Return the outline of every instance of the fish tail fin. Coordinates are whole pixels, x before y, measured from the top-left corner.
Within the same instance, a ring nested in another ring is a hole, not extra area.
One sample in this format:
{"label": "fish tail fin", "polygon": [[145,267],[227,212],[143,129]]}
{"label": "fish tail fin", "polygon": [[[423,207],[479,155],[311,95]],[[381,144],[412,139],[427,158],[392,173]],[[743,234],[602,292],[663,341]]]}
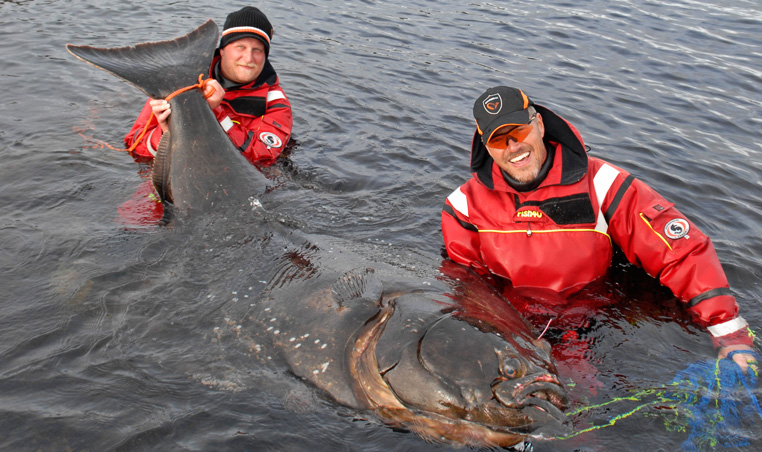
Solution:
{"label": "fish tail fin", "polygon": [[136,86],[152,98],[164,98],[181,88],[193,85],[198,83],[199,74],[207,74],[217,43],[219,31],[217,25],[210,19],[195,30],[182,37],[167,41],[144,43],[132,46],[113,48],[99,48],[87,46],[66,45],[67,51],[79,59],[108,72]]}

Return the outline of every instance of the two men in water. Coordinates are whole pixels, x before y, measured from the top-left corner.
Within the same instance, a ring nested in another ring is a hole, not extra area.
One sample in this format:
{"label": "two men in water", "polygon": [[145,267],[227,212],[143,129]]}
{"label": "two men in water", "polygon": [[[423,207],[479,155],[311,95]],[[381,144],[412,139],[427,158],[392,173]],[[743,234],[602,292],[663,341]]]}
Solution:
{"label": "two men in water", "polygon": [[629,261],[644,268],[685,303],[695,322],[709,330],[722,358],[735,351],[732,358],[745,372],[751,365],[756,373],[757,365],[752,351],[753,337],[746,321],[738,314],[738,308],[710,239],[669,202],[644,183],[620,168],[588,155],[583,140],[575,127],[549,109],[534,103],[519,89],[500,86],[488,89],[475,101],[473,112],[477,126],[471,149],[471,169],[473,177],[453,192],[446,200],[441,219],[443,236],[448,255],[454,261],[471,267],[480,274],[492,274],[510,281],[515,289],[549,290],[560,295],[572,294],[604,274],[611,264],[614,246],[618,246]]}
{"label": "two men in water", "polygon": [[[575,127],[547,108],[533,103],[519,88],[497,87],[488,90],[473,104],[477,128],[471,148],[471,179],[448,196],[442,216],[442,229],[448,256],[454,261],[509,280],[514,288],[542,288],[564,295],[573,293],[605,274],[611,263],[615,244],[631,262],[641,266],[685,302],[695,321],[709,330],[722,358],[735,350],[734,360],[744,369],[756,365],[751,350],[753,337],[742,317],[710,240],[666,199],[622,169],[588,155],[583,140]],[[252,164],[271,161],[278,157],[291,134],[291,108],[268,58],[273,29],[267,17],[256,8],[246,7],[227,16],[219,47],[210,67],[211,80],[206,85],[209,105],[233,142]],[[125,140],[129,147],[137,140],[135,155],[152,158],[171,111],[165,100],[149,100]]]}
{"label": "two men in water", "polygon": [[[248,6],[227,15],[219,46],[211,63],[209,80],[204,86],[207,101],[221,125],[232,141],[251,163],[264,164],[272,162],[281,154],[291,135],[292,121],[291,105],[280,86],[278,77],[268,58],[273,29],[265,14],[256,8]],[[167,122],[171,113],[169,103],[162,99],[149,99],[125,139],[128,148],[134,146],[132,155],[150,159],[155,155],[162,133],[168,130]]]}

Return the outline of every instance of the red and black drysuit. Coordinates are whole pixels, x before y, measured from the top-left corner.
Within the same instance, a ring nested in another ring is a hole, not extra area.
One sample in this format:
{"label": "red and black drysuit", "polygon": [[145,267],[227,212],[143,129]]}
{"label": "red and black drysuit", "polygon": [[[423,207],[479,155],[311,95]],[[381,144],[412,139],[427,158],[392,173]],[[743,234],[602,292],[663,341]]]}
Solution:
{"label": "red and black drysuit", "polygon": [[447,197],[441,218],[443,236],[448,255],[454,261],[471,267],[481,274],[491,273],[509,280],[514,288],[525,287],[550,289],[561,294],[570,294],[605,274],[611,264],[614,245],[620,247],[628,260],[644,269],[672,291],[687,307],[695,322],[709,330],[716,346],[741,344],[752,345],[753,338],[745,320],[738,315],[738,307],[710,239],[670,203],[644,183],[620,168],[588,155],[580,134],[570,123],[543,106],[535,105],[545,124],[544,140],[548,155],[537,182],[523,187],[511,180],[492,159],[477,133],[472,141],[471,158],[472,178]]}
{"label": "red and black drysuit", "polygon": [[[213,110],[216,117],[234,144],[251,163],[262,164],[272,163],[282,152],[290,137],[292,125],[291,105],[284,92],[280,87],[278,77],[268,58],[265,62],[262,72],[256,80],[248,84],[242,85],[233,84],[222,77],[219,68],[219,49],[211,64],[209,76],[218,80],[226,91],[221,104]],[[125,137],[125,143],[128,149],[146,128],[145,135],[133,151],[135,155],[146,158],[154,158],[162,132],[147,101],[130,131]]]}

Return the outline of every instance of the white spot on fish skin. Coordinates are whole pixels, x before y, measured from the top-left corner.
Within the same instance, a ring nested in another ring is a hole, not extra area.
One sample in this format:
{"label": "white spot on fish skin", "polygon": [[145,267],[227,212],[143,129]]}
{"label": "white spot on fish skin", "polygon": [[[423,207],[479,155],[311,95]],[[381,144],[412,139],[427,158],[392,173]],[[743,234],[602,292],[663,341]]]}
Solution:
{"label": "white spot on fish skin", "polygon": [[302,334],[301,338],[304,339],[309,337],[311,335],[308,333],[303,335]]}
{"label": "white spot on fish skin", "polygon": [[232,291],[232,295],[237,295],[237,291]]}
{"label": "white spot on fish skin", "polygon": [[234,329],[239,330],[243,327],[241,325],[237,325]]}
{"label": "white spot on fish skin", "polygon": [[269,308],[265,308],[264,311],[267,312],[271,311],[271,308],[267,307]]}
{"label": "white spot on fish skin", "polygon": [[326,362],[321,365],[320,369],[322,373],[325,373],[330,363],[328,362]]}
{"label": "white spot on fish skin", "polygon": [[323,349],[327,347],[327,344],[323,344],[321,347],[321,349]]}
{"label": "white spot on fish skin", "polygon": [[277,330],[273,331],[274,336],[275,335],[277,335],[281,332],[278,330]]}
{"label": "white spot on fish skin", "polygon": [[292,342],[296,341],[296,337],[292,337],[288,340],[291,342]]}
{"label": "white spot on fish skin", "polygon": [[214,331],[219,331],[220,329],[220,327],[216,327],[215,326]]}
{"label": "white spot on fish skin", "polygon": [[274,322],[278,319],[276,318],[272,318],[271,317],[270,322]]}
{"label": "white spot on fish skin", "polygon": [[302,344],[301,343],[297,343],[294,347],[295,349],[300,348]]}
{"label": "white spot on fish skin", "polygon": [[267,331],[270,331],[274,329],[275,328],[271,326],[267,328]]}
{"label": "white spot on fish skin", "polygon": [[316,339],[314,342],[315,344],[319,344],[320,343],[320,339]]}

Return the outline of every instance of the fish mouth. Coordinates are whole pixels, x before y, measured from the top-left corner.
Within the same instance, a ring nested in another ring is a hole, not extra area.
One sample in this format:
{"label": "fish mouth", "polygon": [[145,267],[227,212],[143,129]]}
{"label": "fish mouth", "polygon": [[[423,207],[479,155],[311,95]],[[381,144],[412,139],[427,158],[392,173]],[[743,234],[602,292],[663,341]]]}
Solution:
{"label": "fish mouth", "polygon": [[[561,384],[550,374],[541,374],[514,380],[499,381],[493,388],[494,400],[499,403],[502,410],[515,411],[526,417],[529,422],[526,426],[531,429],[531,436],[543,436],[550,435],[557,436],[565,433],[568,428],[568,420],[563,411],[569,407],[569,399]],[[559,427],[563,431],[558,431]]]}
{"label": "fish mouth", "polygon": [[435,442],[460,446],[489,447],[512,447],[527,438],[546,439],[564,437],[571,433],[572,425],[564,413],[569,404],[566,392],[560,384],[551,381],[539,380],[522,386],[517,397],[495,394],[491,400],[480,405],[469,407],[444,406],[441,410],[432,410],[422,406],[411,406],[396,397],[392,389],[389,395],[396,401],[375,407],[375,412],[389,424],[415,432],[421,436]]}
{"label": "fish mouth", "polygon": [[571,422],[567,419],[560,408],[544,396],[529,396],[522,407],[508,408],[495,399],[470,413],[465,413],[453,410],[455,416],[416,408],[397,408],[379,407],[374,411],[388,424],[412,431],[433,442],[458,446],[485,447],[511,447],[521,443],[527,438],[546,439],[559,438],[569,435],[572,430]]}

